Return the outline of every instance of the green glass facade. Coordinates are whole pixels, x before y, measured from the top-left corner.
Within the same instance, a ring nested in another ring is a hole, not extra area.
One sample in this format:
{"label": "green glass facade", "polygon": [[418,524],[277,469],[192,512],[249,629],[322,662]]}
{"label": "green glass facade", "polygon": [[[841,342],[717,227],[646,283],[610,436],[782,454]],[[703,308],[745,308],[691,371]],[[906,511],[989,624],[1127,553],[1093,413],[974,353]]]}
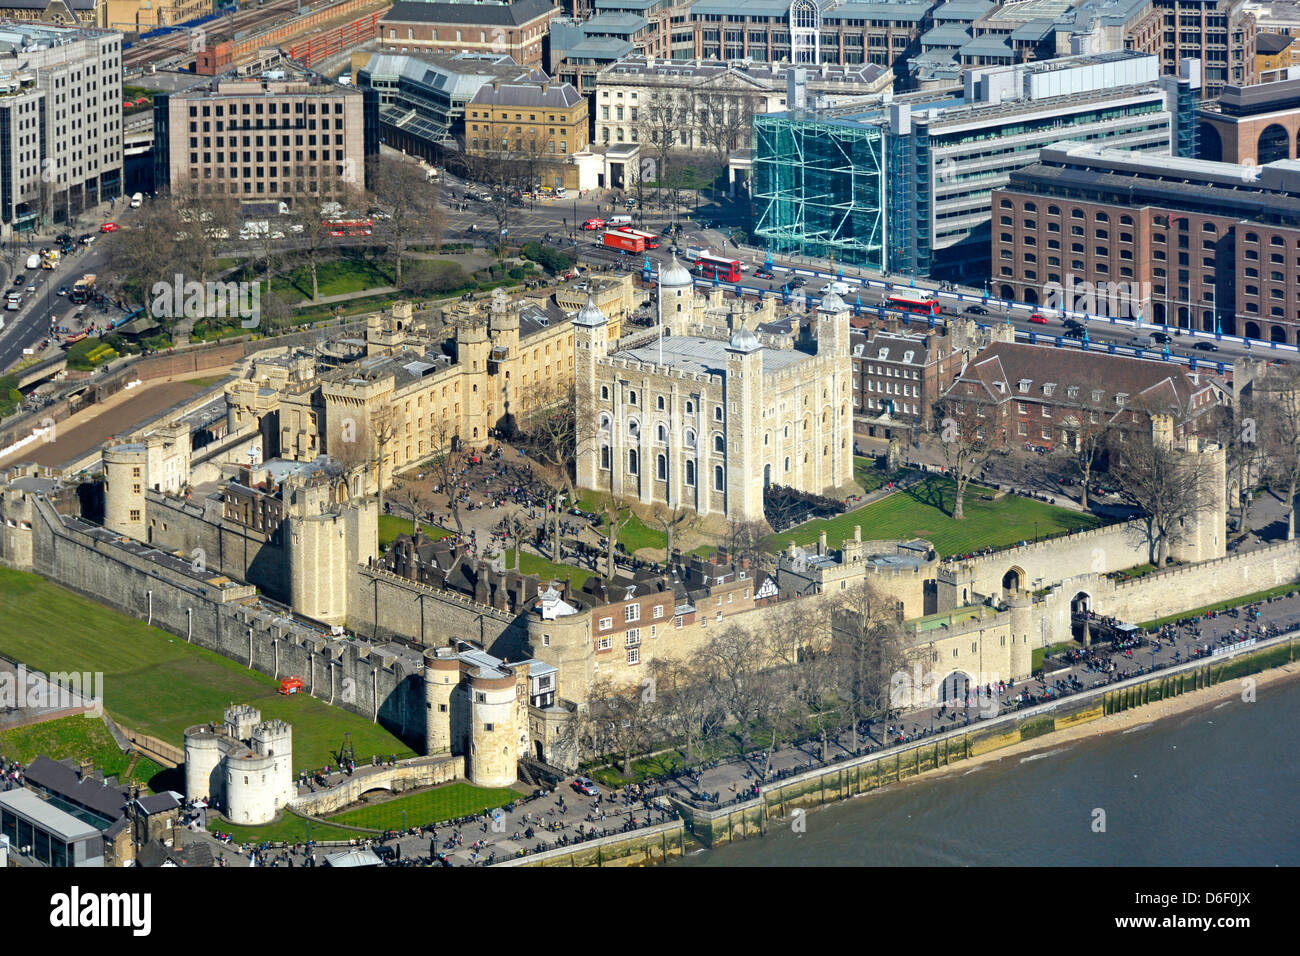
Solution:
{"label": "green glass facade", "polygon": [[836,261],[879,269],[884,265],[885,165],[883,131],[879,126],[829,120],[804,111],[754,117],[754,191],[757,219],[755,230],[772,252],[830,258]]}

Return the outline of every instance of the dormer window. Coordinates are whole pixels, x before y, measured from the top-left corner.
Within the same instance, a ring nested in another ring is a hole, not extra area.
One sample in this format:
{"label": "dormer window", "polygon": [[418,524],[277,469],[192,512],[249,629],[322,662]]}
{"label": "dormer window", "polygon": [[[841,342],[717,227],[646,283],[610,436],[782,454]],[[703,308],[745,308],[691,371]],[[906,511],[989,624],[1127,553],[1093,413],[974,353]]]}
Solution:
{"label": "dormer window", "polygon": [[888,348],[881,348],[878,353],[878,360],[884,361],[888,359],[889,352]]}
{"label": "dormer window", "polygon": [[993,384],[995,384],[997,391],[1001,394],[1005,394],[1007,390],[1007,386],[1006,382],[1002,381],[997,381]]}
{"label": "dormer window", "polygon": [[1092,401],[1095,403],[1100,403],[1102,400],[1103,394],[1102,390],[1098,389],[1093,389],[1091,395],[1092,393]]}
{"label": "dormer window", "polygon": [[1018,390],[1022,393],[1027,393],[1033,380],[1025,379],[1021,379],[1018,384]]}
{"label": "dormer window", "polygon": [[1078,386],[1069,386],[1067,390],[1067,394],[1070,399],[1077,399],[1079,390]]}
{"label": "dormer window", "polygon": [[1051,396],[1054,392],[1056,385],[1055,383],[1046,383],[1043,387],[1043,391],[1045,396]]}
{"label": "dormer window", "polygon": [[906,351],[903,358],[903,362],[906,364],[910,364],[913,360],[915,353],[912,351]]}
{"label": "dormer window", "polygon": [[1127,393],[1116,393],[1115,399],[1117,406],[1122,406],[1126,405],[1129,397]]}

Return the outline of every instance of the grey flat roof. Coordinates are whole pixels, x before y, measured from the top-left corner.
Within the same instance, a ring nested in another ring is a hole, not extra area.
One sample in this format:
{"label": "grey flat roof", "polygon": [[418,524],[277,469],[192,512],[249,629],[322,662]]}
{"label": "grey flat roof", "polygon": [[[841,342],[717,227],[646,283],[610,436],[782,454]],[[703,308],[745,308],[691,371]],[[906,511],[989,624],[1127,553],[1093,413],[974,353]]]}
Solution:
{"label": "grey flat roof", "polygon": [[[663,339],[662,362],[674,369],[695,373],[725,375],[728,361],[727,343],[720,340],[693,336],[668,336]],[[759,349],[764,372],[784,370],[811,358],[807,353],[788,349],[765,348]],[[613,353],[610,358],[619,359],[624,358],[651,364],[660,364],[660,348],[657,340],[645,346]]]}
{"label": "grey flat roof", "polygon": [[44,801],[31,791],[23,789],[0,793],[0,805],[24,817],[49,832],[58,836],[66,842],[76,842],[99,836],[101,831]]}
{"label": "grey flat roof", "polygon": [[996,4],[990,0],[950,0],[934,9],[932,15],[933,20],[937,23],[950,21],[971,22],[995,8]]}
{"label": "grey flat roof", "polygon": [[432,2],[428,0],[400,0],[386,13],[381,15],[381,21],[394,22],[445,23],[473,25],[522,25],[558,8],[549,0],[518,0],[510,4],[485,2]]}

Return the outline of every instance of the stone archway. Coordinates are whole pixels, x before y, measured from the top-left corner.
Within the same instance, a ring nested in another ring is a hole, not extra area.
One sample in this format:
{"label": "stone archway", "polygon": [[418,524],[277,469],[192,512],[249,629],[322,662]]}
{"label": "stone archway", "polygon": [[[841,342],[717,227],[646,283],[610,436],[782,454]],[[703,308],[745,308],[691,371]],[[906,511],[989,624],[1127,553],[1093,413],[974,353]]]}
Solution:
{"label": "stone archway", "polygon": [[1023,590],[1027,582],[1027,576],[1024,570],[1017,566],[1013,566],[1004,573],[1002,580],[1002,586],[1005,591]]}
{"label": "stone archway", "polygon": [[1089,646],[1091,642],[1091,635],[1089,617],[1092,608],[1091,597],[1087,592],[1081,591],[1075,594],[1071,601],[1070,607],[1072,636],[1085,646]]}
{"label": "stone archway", "polygon": [[940,686],[939,702],[956,704],[964,706],[972,687],[972,681],[966,673],[961,671],[954,671],[945,677]]}
{"label": "stone archway", "polygon": [[1257,322],[1247,321],[1244,327],[1244,336],[1247,338],[1258,339],[1261,337],[1260,332],[1260,327]]}

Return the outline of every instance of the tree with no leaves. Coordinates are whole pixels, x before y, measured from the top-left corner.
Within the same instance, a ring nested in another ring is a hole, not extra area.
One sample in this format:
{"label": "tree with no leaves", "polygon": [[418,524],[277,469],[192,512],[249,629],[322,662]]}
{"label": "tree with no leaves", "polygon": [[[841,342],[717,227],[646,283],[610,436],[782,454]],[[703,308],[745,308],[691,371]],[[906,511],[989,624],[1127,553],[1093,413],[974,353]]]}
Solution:
{"label": "tree with no leaves", "polygon": [[459,534],[464,534],[464,527],[460,512],[459,492],[457,486],[457,471],[455,454],[453,448],[456,436],[447,421],[443,420],[435,428],[431,437],[431,445],[436,450],[434,456],[426,463],[434,477],[437,488],[446,493],[448,501],[448,510]]}
{"label": "tree with no leaves", "polygon": [[694,763],[698,748],[715,736],[724,725],[726,713],[709,681],[707,672],[676,658],[656,658],[650,664],[650,689],[656,703],[660,729],[669,737],[683,741],[685,745],[684,757],[688,766]]}
{"label": "tree with no leaves", "polygon": [[857,726],[863,718],[873,715],[886,716],[891,708],[891,694],[895,675],[906,671],[908,660],[899,604],[865,581],[854,585],[822,604],[815,619],[821,640],[829,644],[833,658],[834,684],[848,703],[848,712],[852,725],[852,748],[856,752],[859,745]]}
{"label": "tree with no leaves", "polygon": [[1210,499],[1209,472],[1198,456],[1184,454],[1175,447],[1141,434],[1116,433],[1117,439],[1110,444],[1111,472],[1118,485],[1120,497],[1142,514],[1133,526],[1147,547],[1150,562],[1160,569],[1166,566],[1171,546],[1181,539],[1184,525],[1192,520]]}
{"label": "tree with no leaves", "polygon": [[969,482],[995,453],[1004,453],[1008,445],[1008,402],[987,404],[971,400],[969,396],[947,399],[941,402],[935,417],[939,424],[939,438],[948,473],[955,483],[955,496],[951,516],[954,520],[964,520],[964,498]]}
{"label": "tree with no leaves", "polygon": [[1254,389],[1268,414],[1239,416],[1241,442],[1248,449],[1262,447],[1265,474],[1271,486],[1280,491],[1287,513],[1287,541],[1295,538],[1295,500],[1300,488],[1300,371],[1294,365],[1288,365],[1268,368],[1265,375],[1255,380]]}
{"label": "tree with no leaves", "polygon": [[403,258],[409,245],[418,238],[431,237],[440,245],[444,224],[443,208],[440,203],[440,185],[426,181],[426,174],[418,164],[403,157],[386,156],[374,157],[370,179],[373,195],[389,217],[376,222],[375,235],[384,238],[394,256],[395,286],[402,288]]}
{"label": "tree with no leaves", "polygon": [[428,500],[422,488],[413,482],[399,482],[392,491],[392,497],[398,501],[400,507],[408,513],[412,522],[412,537],[418,533],[420,516],[428,509]]}

